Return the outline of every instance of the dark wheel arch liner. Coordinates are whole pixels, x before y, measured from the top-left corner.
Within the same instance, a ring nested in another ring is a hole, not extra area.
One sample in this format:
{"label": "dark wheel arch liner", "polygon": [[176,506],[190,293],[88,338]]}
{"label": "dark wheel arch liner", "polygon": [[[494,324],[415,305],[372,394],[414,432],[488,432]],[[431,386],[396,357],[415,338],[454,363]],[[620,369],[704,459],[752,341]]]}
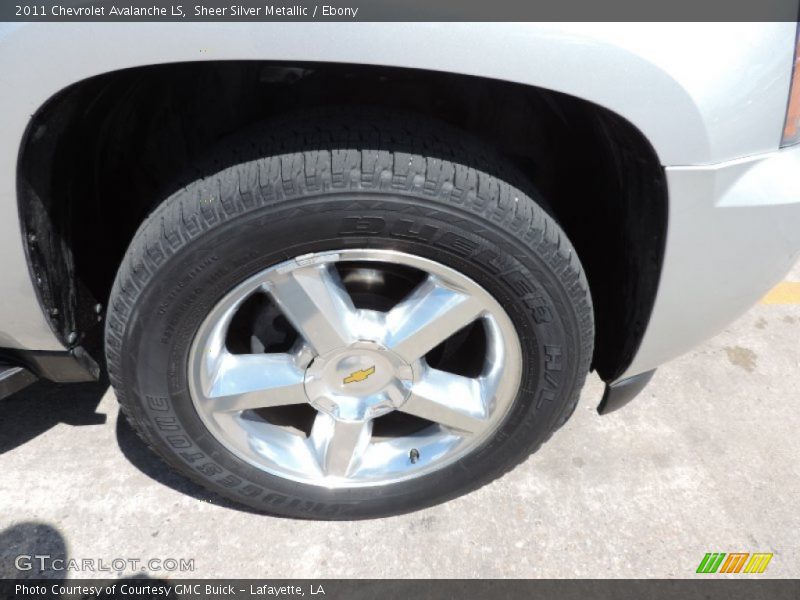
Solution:
{"label": "dark wheel arch liner", "polygon": [[[570,236],[587,271],[597,314],[597,349],[592,366],[607,383],[618,379],[636,355],[654,304],[659,281],[666,236],[668,204],[665,176],[654,150],[642,133],[621,116],[581,99],[543,89],[460,75],[357,65],[282,65],[249,61],[232,61],[144,66],[101,75],[74,84],[52,97],[33,117],[21,144],[18,171],[18,202],[24,243],[36,295],[53,330],[67,349],[79,349],[103,365],[100,315],[105,311],[108,289],[90,283],[87,273],[117,251],[106,252],[101,239],[95,248],[81,241],[87,237],[85,229],[98,230],[107,216],[97,215],[98,202],[83,200],[103,186],[94,182],[104,166],[103,154],[125,142],[107,134],[120,131],[113,126],[138,113],[148,114],[150,108],[169,111],[167,104],[139,106],[144,97],[155,103],[159,97],[183,98],[169,85],[201,85],[210,73],[219,73],[220,80],[242,83],[255,65],[274,70],[317,72],[319,81],[305,75],[295,84],[283,79],[274,84],[275,97],[285,98],[269,108],[280,111],[295,102],[324,105],[336,99],[342,74],[347,73],[350,93],[359,98],[379,80],[389,78],[393,97],[375,97],[376,104],[402,104],[394,107],[429,113],[436,118],[451,120],[496,147],[504,140],[492,139],[486,126],[475,120],[487,98],[493,102],[508,99],[520,122],[535,121],[561,160],[547,173],[528,173],[539,188],[547,188],[546,178],[571,184],[559,191],[548,209]],[[419,105],[401,90],[421,87],[438,100],[467,99],[457,109],[439,114],[435,105]],[[618,224],[622,232],[599,243],[592,229],[601,228],[606,201],[619,201]],[[63,188],[79,172],[86,172],[87,188]],[[528,129],[518,134],[514,147],[498,149],[516,156]],[[196,114],[207,108],[198,92],[194,109]],[[78,146],[97,153],[88,157],[73,150]],[[152,93],[164,84],[165,94]],[[139,132],[151,130],[137,125]],[[594,184],[601,179],[602,190]]]}

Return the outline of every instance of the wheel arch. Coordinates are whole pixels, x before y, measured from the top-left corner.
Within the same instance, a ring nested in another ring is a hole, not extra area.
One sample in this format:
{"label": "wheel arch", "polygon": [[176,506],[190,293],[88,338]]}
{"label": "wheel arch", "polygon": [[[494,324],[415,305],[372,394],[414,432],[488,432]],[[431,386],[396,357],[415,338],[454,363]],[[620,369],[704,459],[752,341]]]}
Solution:
{"label": "wheel arch", "polygon": [[448,121],[470,132],[516,163],[549,201],[548,208],[566,231],[584,264],[595,304],[597,333],[593,366],[607,382],[616,379],[631,362],[643,335],[656,296],[667,225],[667,192],[659,157],[643,133],[626,119],[591,102],[547,89],[451,73],[348,64],[246,61],[205,61],[140,67],[111,72],[80,81],[57,93],[34,114],[23,139],[18,160],[18,202],[27,255],[35,289],[56,336],[66,347],[83,349],[97,359],[103,358],[99,321],[120,259],[139,224],[152,208],[152,198],[165,198],[177,184],[173,176],[219,138],[267,116],[294,107],[353,102],[420,112]]}

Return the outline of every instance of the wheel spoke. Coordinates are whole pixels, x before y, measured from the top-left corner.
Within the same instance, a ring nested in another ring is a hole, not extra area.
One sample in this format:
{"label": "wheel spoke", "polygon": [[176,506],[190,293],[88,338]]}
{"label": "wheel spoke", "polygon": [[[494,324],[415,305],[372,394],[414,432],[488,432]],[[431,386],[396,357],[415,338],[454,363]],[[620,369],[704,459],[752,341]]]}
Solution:
{"label": "wheel spoke", "polygon": [[420,358],[480,316],[484,308],[476,298],[445,286],[431,276],[422,283],[405,299],[391,310],[386,317],[387,332],[385,342],[388,347],[409,362]]}
{"label": "wheel spoke", "polygon": [[289,354],[261,354],[235,355],[226,353],[222,356],[210,386],[206,393],[206,401],[214,412],[229,412],[302,403],[307,401],[303,387],[304,372],[295,365],[294,356]]}
{"label": "wheel spoke", "polygon": [[274,273],[267,282],[266,287],[286,317],[317,354],[321,355],[354,341],[353,329],[357,318],[356,310],[336,270],[328,263],[310,265],[289,271]]}
{"label": "wheel spoke", "polygon": [[399,410],[406,413],[438,423],[445,426],[468,432],[478,431],[488,417],[480,380],[461,376],[429,368],[422,379],[413,386],[409,397]]}
{"label": "wheel spoke", "polygon": [[315,419],[309,439],[312,449],[316,456],[322,471],[327,475],[344,477],[357,466],[360,458],[370,441],[372,429],[372,421],[342,421],[324,413],[319,413]]}

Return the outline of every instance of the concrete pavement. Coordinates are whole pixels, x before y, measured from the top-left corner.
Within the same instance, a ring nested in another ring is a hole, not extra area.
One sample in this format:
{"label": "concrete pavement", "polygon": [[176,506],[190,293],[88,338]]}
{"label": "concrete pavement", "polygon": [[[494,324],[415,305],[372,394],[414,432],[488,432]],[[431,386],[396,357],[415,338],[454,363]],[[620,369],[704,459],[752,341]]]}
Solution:
{"label": "concrete pavement", "polygon": [[[800,304],[760,304],[707,344],[661,368],[646,391],[629,407],[602,418],[594,411],[602,393],[602,383],[592,375],[574,417],[536,455],[505,477],[475,493],[438,507],[399,517],[352,523],[307,522],[261,516],[234,508],[170,472],[120,420],[113,392],[96,385],[69,387],[38,383],[0,404],[0,576],[65,576],[52,571],[19,573],[13,564],[19,554],[49,554],[54,557],[101,560],[108,566],[117,558],[194,560],[194,571],[183,572],[154,567],[144,572],[153,577],[509,577],[691,577],[706,552],[774,552],[765,576],[796,577],[800,574],[800,409]],[[141,575],[141,566],[117,571],[68,573],[67,577]],[[800,267],[788,277],[800,282]]]}

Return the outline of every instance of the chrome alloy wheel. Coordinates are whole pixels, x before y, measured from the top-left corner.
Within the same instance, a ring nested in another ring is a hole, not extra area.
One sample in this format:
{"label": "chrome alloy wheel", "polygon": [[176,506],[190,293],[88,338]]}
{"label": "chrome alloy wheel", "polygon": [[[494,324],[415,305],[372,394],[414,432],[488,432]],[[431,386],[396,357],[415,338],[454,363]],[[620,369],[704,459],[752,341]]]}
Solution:
{"label": "chrome alloy wheel", "polygon": [[508,412],[518,391],[522,364],[521,346],[511,320],[496,300],[473,280],[442,264],[413,255],[387,250],[343,250],[301,256],[264,270],[237,286],[219,301],[199,327],[190,350],[188,382],[195,409],[212,435],[236,456],[271,474],[307,484],[338,488],[385,485],[431,473],[470,453],[494,433]]}

